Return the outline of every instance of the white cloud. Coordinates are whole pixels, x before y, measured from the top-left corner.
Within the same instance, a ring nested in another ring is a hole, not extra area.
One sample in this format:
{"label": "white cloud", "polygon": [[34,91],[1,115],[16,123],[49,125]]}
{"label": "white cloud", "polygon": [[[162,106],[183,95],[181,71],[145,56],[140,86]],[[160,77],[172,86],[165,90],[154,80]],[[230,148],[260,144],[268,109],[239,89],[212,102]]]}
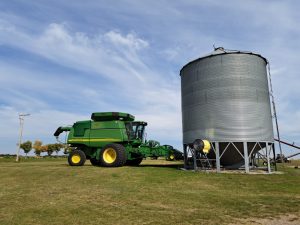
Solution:
{"label": "white cloud", "polygon": [[[2,99],[6,98],[11,112],[7,113],[8,109],[4,106],[0,110],[4,115],[0,121],[7,127],[16,127],[16,123],[11,124],[12,118],[13,120],[21,109],[32,114],[28,120],[28,137],[48,140],[58,126],[67,123],[72,123],[83,118],[82,113],[70,113],[68,108],[64,111],[58,110],[55,102],[46,99],[53,98],[63,104],[69,100],[79,107],[88,107],[94,111],[128,111],[138,115],[141,120],[148,121],[150,129],[156,137],[171,140],[177,140],[181,133],[178,117],[180,113],[180,98],[178,90],[178,82],[168,81],[168,76],[163,77],[156,71],[150,68],[139,53],[144,49],[149,47],[149,42],[140,38],[134,33],[123,35],[119,32],[113,31],[93,36],[89,36],[81,32],[71,32],[64,24],[51,24],[40,34],[33,35],[6,23],[5,25],[0,26],[0,30],[5,30],[7,35],[0,35],[0,39],[3,44],[24,50],[66,67],[81,71],[82,75],[76,82],[67,74],[56,75],[43,71],[34,71],[34,68],[14,68],[8,63],[0,63],[4,66],[0,69],[0,78],[9,91],[9,95],[3,94]],[[21,77],[19,82],[15,82],[17,77]],[[0,136],[4,135],[4,131],[0,131]],[[97,88],[95,82],[100,82]],[[33,89],[26,93],[26,89]],[[83,83],[89,85],[84,87]]]}
{"label": "white cloud", "polygon": [[[56,141],[53,135],[54,131],[61,125],[72,125],[75,121],[89,119],[89,115],[84,115],[73,113],[69,113],[61,111],[53,110],[46,110],[34,111],[30,116],[26,117],[24,122],[23,141],[29,140],[33,141],[38,140],[42,140],[45,144],[50,143],[55,143]],[[18,114],[21,112],[15,108],[6,106],[0,106],[1,127],[0,138],[1,145],[0,146],[0,153],[15,153],[16,145],[18,141],[19,129],[19,123]],[[23,111],[26,113],[28,111]]]}
{"label": "white cloud", "polygon": [[[22,31],[5,21],[0,24],[0,32],[1,30],[0,41],[3,44],[19,48],[46,58],[56,63],[85,72],[93,72],[112,79],[119,79],[124,74],[126,74],[126,79],[135,78],[143,80],[137,71],[140,68],[147,69],[147,66],[140,61],[136,53],[136,51],[148,46],[147,42],[137,37],[133,34],[128,34],[123,36],[119,33],[112,31],[92,37],[88,37],[85,33],[77,32],[73,33],[68,30],[64,24],[50,24],[41,35],[34,35]],[[117,46],[117,48],[111,48],[106,42]],[[128,50],[131,50],[129,55]],[[122,57],[125,55],[127,58]]]}
{"label": "white cloud", "polygon": [[149,46],[149,43],[146,41],[136,37],[136,35],[131,33],[126,35],[127,36],[122,36],[122,34],[118,32],[114,31],[110,31],[105,34],[104,33],[104,38],[119,47],[120,46],[125,46],[130,50],[139,50],[145,48]]}
{"label": "white cloud", "polygon": [[[288,125],[296,123],[300,109],[297,103],[300,99],[298,68],[299,54],[297,50],[299,46],[300,29],[297,24],[299,20],[298,4],[288,1],[198,1],[194,0],[182,1],[149,1],[137,2],[125,0],[110,4],[95,2],[87,4],[75,0],[71,5],[63,1],[53,1],[51,6],[39,3],[29,3],[46,14],[40,21],[32,17],[0,11],[0,45],[12,47],[37,56],[42,60],[48,60],[57,65],[77,71],[77,76],[63,72],[58,74],[40,69],[36,71],[34,66],[16,68],[14,64],[6,61],[0,63],[0,79],[2,88],[0,100],[5,99],[16,112],[24,107],[38,113],[57,111],[64,113],[75,112],[74,120],[83,113],[96,110],[103,111],[127,111],[137,115],[139,119],[149,121],[149,136],[160,134],[156,137],[176,142],[181,135],[179,71],[184,64],[211,51],[213,43],[228,48],[256,51],[269,59],[271,63],[274,91],[282,131],[282,135],[296,141],[300,139],[298,126]],[[80,14],[77,20],[73,16],[66,14],[64,9],[69,9]],[[68,104],[68,97],[72,96],[72,102]],[[63,23],[53,23],[53,21],[67,21]],[[38,116],[39,119],[44,120],[44,116]],[[52,104],[54,99],[59,104]],[[76,114],[76,107],[81,110]],[[36,90],[35,94],[29,89]]]}

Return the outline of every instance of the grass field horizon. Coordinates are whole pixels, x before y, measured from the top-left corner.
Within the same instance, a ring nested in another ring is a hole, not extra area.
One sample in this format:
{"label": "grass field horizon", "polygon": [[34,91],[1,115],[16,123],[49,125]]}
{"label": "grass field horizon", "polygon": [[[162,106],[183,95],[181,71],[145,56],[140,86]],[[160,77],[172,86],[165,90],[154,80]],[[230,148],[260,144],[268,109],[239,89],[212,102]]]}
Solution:
{"label": "grass field horizon", "polygon": [[65,158],[31,159],[22,158],[21,162],[17,163],[12,159],[0,159],[0,225],[13,224],[152,224],[222,224],[237,223],[240,219],[255,218],[273,218],[288,214],[300,215],[300,169],[294,169],[292,164],[280,165],[279,169],[285,174],[257,175],[235,174],[198,173],[182,171],[177,168],[182,167],[182,162],[169,162],[162,160],[146,160],[138,167],[105,168],[92,166],[88,162],[82,167],[69,167]]}

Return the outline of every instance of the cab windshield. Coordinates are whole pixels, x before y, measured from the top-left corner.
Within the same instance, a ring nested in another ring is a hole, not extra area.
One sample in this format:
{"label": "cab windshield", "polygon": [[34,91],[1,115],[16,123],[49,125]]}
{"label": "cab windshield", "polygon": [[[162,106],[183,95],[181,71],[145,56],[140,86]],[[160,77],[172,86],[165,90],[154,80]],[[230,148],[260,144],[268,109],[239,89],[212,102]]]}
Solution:
{"label": "cab windshield", "polygon": [[138,139],[143,140],[144,136],[144,132],[146,124],[147,123],[141,122],[131,122],[126,124],[126,128],[129,139],[130,140]]}

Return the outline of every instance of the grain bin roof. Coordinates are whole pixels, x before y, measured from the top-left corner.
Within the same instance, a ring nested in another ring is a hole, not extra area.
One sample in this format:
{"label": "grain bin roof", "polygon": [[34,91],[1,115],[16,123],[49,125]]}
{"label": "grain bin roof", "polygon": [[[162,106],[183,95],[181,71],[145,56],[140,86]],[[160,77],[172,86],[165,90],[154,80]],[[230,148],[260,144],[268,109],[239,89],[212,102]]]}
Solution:
{"label": "grain bin roof", "polygon": [[[266,64],[268,63],[267,59],[259,54],[248,51],[231,50],[225,49],[222,47],[216,47],[214,51],[208,54],[194,60],[193,60],[185,65],[183,66],[181,70],[182,70],[187,66],[199,60],[200,60],[214,56],[218,55],[233,54],[246,54],[255,55],[261,57],[266,63]],[[181,76],[181,73],[180,74]]]}

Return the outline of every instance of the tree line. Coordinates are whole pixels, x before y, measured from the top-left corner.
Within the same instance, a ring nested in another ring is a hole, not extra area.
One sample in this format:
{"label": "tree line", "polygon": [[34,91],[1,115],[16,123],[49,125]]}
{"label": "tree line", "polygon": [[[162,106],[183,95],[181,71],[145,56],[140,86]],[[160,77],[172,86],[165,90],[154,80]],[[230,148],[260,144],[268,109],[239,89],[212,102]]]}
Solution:
{"label": "tree line", "polygon": [[20,146],[20,147],[24,152],[27,155],[32,150],[34,150],[35,155],[39,157],[41,154],[42,153],[47,153],[48,156],[51,156],[55,151],[57,155],[62,149],[64,150],[64,154],[68,153],[68,147],[64,144],[57,143],[53,144],[49,144],[43,145],[42,141],[38,140],[37,140],[33,143],[30,141],[23,142]]}

